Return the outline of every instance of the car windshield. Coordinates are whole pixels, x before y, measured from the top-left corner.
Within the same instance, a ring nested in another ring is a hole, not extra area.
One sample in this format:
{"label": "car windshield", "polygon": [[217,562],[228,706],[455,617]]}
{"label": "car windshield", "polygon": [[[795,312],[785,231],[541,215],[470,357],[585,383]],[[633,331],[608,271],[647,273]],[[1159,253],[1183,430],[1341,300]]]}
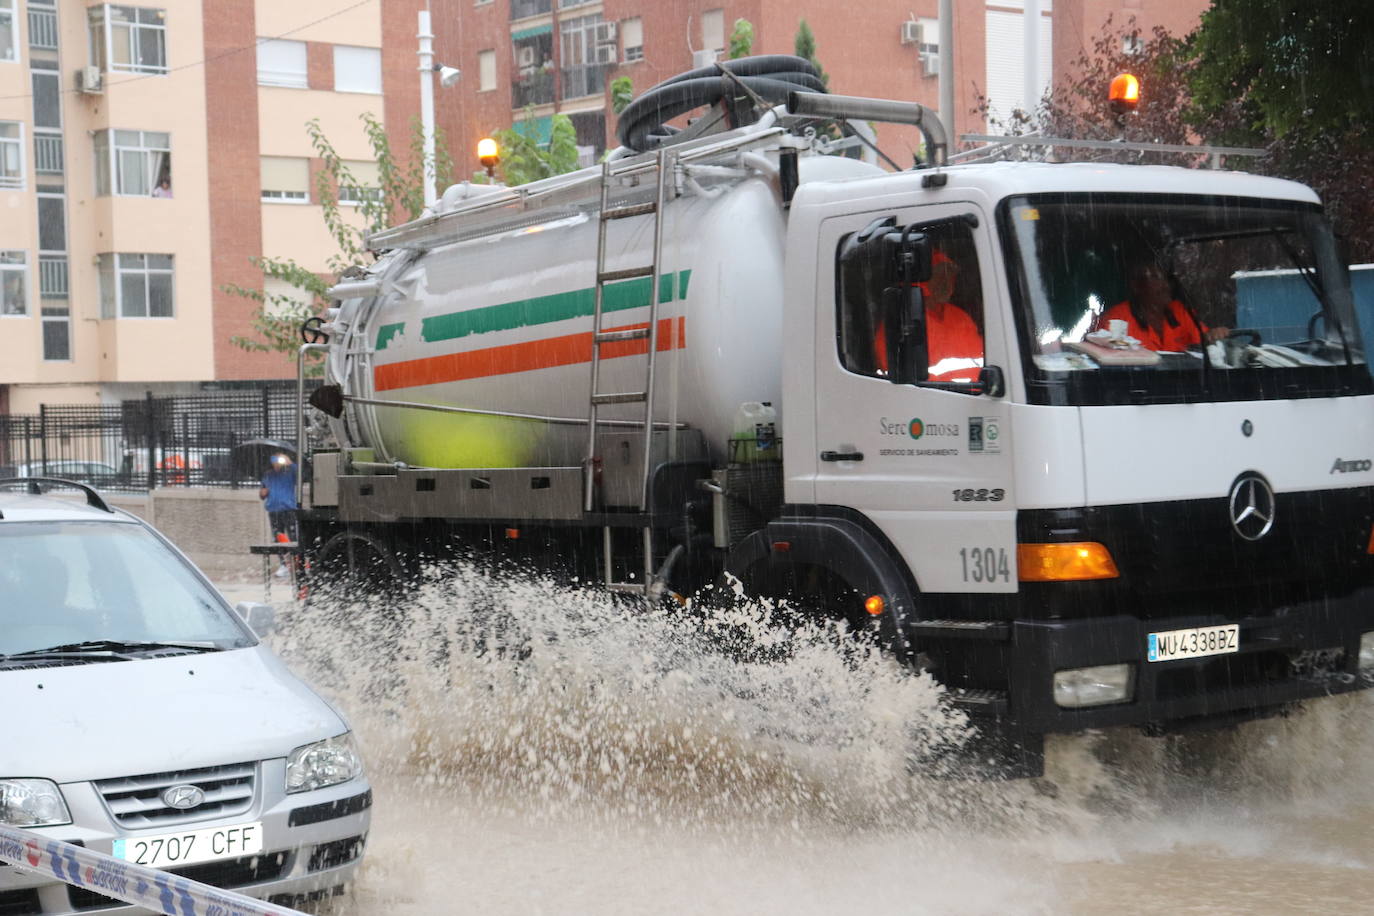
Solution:
{"label": "car windshield", "polygon": [[1338,260],[1332,238],[1316,206],[1215,198],[1115,195],[1059,194],[1012,198],[1003,207],[1002,226],[1016,257],[1014,274],[1028,383],[1033,401],[1088,404],[1135,403],[1315,396],[1370,390],[1371,384],[1347,273]]}
{"label": "car windshield", "polygon": [[17,522],[0,525],[0,655],[99,641],[139,643],[185,643],[225,649],[251,646],[252,640],[187,565],[152,534],[139,525],[80,522]]}

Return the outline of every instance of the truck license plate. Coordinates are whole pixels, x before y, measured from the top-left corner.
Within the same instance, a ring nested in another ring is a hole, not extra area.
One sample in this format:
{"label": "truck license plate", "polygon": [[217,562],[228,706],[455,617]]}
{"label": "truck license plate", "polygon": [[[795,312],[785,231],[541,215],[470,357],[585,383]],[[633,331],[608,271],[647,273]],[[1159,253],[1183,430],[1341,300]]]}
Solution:
{"label": "truck license plate", "polygon": [[222,827],[191,830],[149,837],[115,839],[113,843],[113,856],[137,864],[159,868],[256,854],[262,851],[262,826],[259,822]]}
{"label": "truck license plate", "polygon": [[1147,658],[1150,663],[1233,653],[1238,652],[1239,624],[1224,625],[1167,631],[1147,634]]}

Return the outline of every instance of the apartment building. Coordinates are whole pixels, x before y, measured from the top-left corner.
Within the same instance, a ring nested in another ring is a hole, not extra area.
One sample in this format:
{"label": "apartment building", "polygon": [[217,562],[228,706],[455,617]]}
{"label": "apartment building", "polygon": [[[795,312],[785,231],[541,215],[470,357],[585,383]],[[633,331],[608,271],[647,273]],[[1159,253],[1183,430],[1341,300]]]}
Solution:
{"label": "apartment building", "polygon": [[[755,54],[790,53],[800,20],[810,24],[833,92],[912,99],[936,108],[939,47],[935,0],[872,0],[860,8],[833,0],[670,0],[139,0],[138,4],[61,0],[0,0],[0,339],[0,412],[28,412],[41,402],[94,402],[291,377],[294,370],[286,356],[242,351],[231,338],[252,333],[253,303],[224,291],[226,285],[262,288],[262,276],[249,259],[262,254],[288,256],[323,275],[334,247],[321,219],[315,184],[322,164],[303,127],[313,117],[363,183],[375,168],[358,119],[366,112],[383,120],[394,149],[408,146],[409,121],[419,113],[416,13],[431,8],[436,61],[464,71],[453,88],[435,88],[436,112],[460,177],[474,170],[476,140],[529,115],[528,128],[545,137],[554,112],[570,116],[586,163],[615,143],[607,89],[613,77],[628,76],[635,91],[723,55],[736,19],[751,21]],[[1022,0],[955,0],[955,129],[961,133],[984,129],[973,110],[980,91],[1002,112],[1022,104]],[[1107,17],[1187,32],[1207,0],[1041,0],[1041,86],[1091,44]],[[884,128],[879,140],[899,157],[916,149],[914,129]]]}
{"label": "apartment building", "polygon": [[[464,81],[437,95],[437,121],[447,132],[457,161],[485,134],[527,117],[534,135],[546,138],[553,113],[570,117],[587,162],[614,142],[614,117],[608,114],[608,85],[615,77],[629,76],[636,94],[679,72],[723,58],[736,20],[744,18],[754,27],[754,54],[792,54],[799,24],[804,18],[816,37],[818,58],[829,75],[831,91],[845,94],[910,99],[938,109],[937,75],[940,56],[936,0],[872,0],[859,6],[834,0],[795,0],[786,4],[760,0],[671,0],[433,0],[437,58],[464,71]],[[974,113],[979,94],[986,94],[994,111],[1005,114],[1023,105],[1024,0],[954,0],[955,132],[981,132],[986,124]],[[1132,19],[1145,31],[1160,23],[1180,35],[1192,29],[1208,0],[1039,0],[1039,94],[1091,44],[1110,15],[1117,24]],[[879,135],[903,155],[916,146],[914,130],[888,127]]]}
{"label": "apartment building", "polygon": [[146,0],[138,5],[70,0],[0,0],[0,338],[0,412],[27,412],[43,402],[78,403],[199,390],[206,384],[293,377],[292,362],[278,354],[249,353],[231,344],[233,335],[251,335],[254,303],[222,290],[228,284],[262,288],[262,275],[248,260],[262,254],[288,256],[322,274],[335,247],[324,226],[314,182],[322,164],[307,135],[304,122],[314,118],[362,182],[376,169],[359,118],[367,112],[383,120],[394,143],[405,148],[408,120],[419,111],[414,22],[424,0],[292,0]]}

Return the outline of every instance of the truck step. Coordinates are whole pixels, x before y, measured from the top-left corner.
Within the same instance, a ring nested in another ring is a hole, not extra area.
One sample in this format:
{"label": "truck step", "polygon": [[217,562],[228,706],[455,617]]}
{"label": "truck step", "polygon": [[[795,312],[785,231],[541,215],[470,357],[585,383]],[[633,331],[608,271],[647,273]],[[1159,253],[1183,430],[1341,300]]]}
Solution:
{"label": "truck step", "polygon": [[602,213],[602,220],[612,220],[629,218],[642,215],[653,214],[657,209],[657,204],[651,202],[637,205],[632,205],[606,209]]}
{"label": "truck step", "polygon": [[1006,691],[989,689],[952,689],[947,695],[948,701],[958,708],[969,714],[979,716],[1005,716],[1008,711],[1008,695]]}
{"label": "truck step", "polygon": [[598,344],[612,342],[639,340],[648,338],[651,332],[651,328],[647,327],[601,332],[594,335],[594,339]]}
{"label": "truck step", "polygon": [[1006,621],[984,620],[935,619],[918,621],[910,625],[914,635],[935,639],[948,638],[1004,641],[1010,638],[1010,626]]}
{"label": "truck step", "polygon": [[652,276],[656,270],[653,266],[627,268],[618,270],[606,271],[598,273],[598,283],[606,283]]}
{"label": "truck step", "polygon": [[604,393],[593,395],[591,403],[598,405],[643,402],[647,396],[647,392],[636,392]]}

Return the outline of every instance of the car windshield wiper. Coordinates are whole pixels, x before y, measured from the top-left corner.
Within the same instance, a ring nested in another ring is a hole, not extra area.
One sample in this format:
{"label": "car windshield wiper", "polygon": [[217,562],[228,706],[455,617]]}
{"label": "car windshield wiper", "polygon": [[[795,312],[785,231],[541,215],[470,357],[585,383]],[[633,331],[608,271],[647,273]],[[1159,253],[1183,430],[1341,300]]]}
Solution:
{"label": "car windshield wiper", "polygon": [[0,656],[0,662],[11,659],[65,657],[131,659],[130,653],[138,653],[168,649],[197,652],[211,652],[222,651],[221,647],[213,644],[135,640],[118,640],[103,639],[78,642],[18,652]]}

